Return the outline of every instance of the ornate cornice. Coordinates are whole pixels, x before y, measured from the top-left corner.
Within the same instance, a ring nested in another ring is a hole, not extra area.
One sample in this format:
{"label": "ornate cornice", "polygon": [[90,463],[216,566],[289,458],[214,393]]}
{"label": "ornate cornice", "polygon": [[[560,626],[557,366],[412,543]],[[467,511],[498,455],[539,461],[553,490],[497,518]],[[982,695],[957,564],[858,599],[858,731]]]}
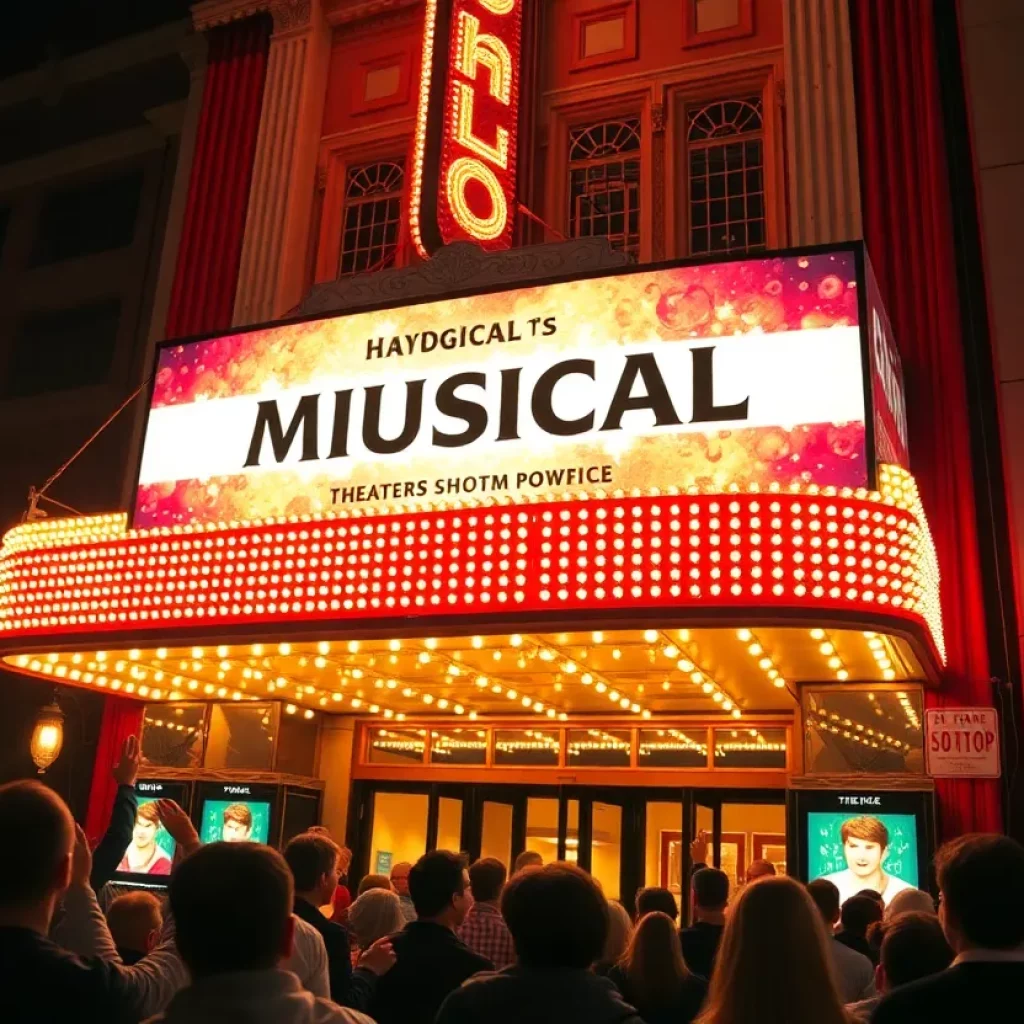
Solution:
{"label": "ornate cornice", "polygon": [[272,0],[269,6],[269,10],[272,15],[275,33],[290,31],[306,27],[312,22],[313,8],[312,0]]}
{"label": "ornate cornice", "polygon": [[346,25],[384,16],[397,14],[421,5],[423,0],[323,0],[325,15],[332,26]]}
{"label": "ornate cornice", "polygon": [[196,30],[201,32],[270,10],[272,0],[201,0],[192,6],[192,19]]}

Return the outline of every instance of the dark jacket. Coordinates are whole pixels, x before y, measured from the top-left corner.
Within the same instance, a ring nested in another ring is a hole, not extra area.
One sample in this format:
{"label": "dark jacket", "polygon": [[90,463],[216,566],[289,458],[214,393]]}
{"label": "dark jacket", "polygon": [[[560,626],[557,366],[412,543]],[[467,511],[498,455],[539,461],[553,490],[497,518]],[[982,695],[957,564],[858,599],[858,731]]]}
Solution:
{"label": "dark jacket", "polygon": [[436,1024],[599,1024],[644,1024],[634,1007],[625,1002],[612,982],[587,970],[536,970],[515,965],[497,973],[483,974],[468,981],[446,999],[437,1016]]}
{"label": "dark jacket", "polygon": [[899,987],[883,999],[872,1018],[873,1024],[962,1024],[966,1021],[1006,1021],[1020,1018],[1020,1001],[1024,986],[1024,962],[967,962],[955,965],[936,975]]}
{"label": "dark jacket", "polygon": [[474,974],[495,969],[492,962],[474,953],[459,940],[453,931],[440,925],[426,921],[414,921],[390,938],[398,961],[387,973],[378,979],[374,997],[367,1012],[379,1024],[433,1024],[437,1011],[447,996]]}
{"label": "dark jacket", "polygon": [[98,893],[114,874],[131,841],[137,813],[137,798],[133,786],[119,785],[117,789],[110,820],[107,830],[93,851],[93,862],[90,884],[94,891]]}
{"label": "dark jacket", "polygon": [[99,960],[84,960],[62,949],[45,937],[29,929],[0,926],[0,1019],[5,1024],[131,1024],[139,1019],[135,1001],[127,990],[114,964]]}
{"label": "dark jacket", "polygon": [[681,930],[680,937],[682,951],[685,963],[692,972],[710,981],[722,935],[725,926],[699,922],[692,926]]}
{"label": "dark jacket", "polygon": [[878,951],[871,947],[866,938],[845,930],[841,930],[834,935],[835,940],[866,957],[871,961],[875,967],[878,963]]}
{"label": "dark jacket", "polygon": [[374,993],[377,979],[373,972],[360,968],[353,970],[351,960],[351,946],[349,936],[345,927],[325,917],[318,908],[300,898],[295,898],[294,913],[317,930],[324,939],[328,960],[330,992],[331,999],[340,1005],[367,1012]]}
{"label": "dark jacket", "polygon": [[624,968],[616,964],[607,976],[616,986],[626,1002],[636,1007],[645,1024],[690,1024],[700,1011],[707,996],[708,984],[704,978],[691,972],[684,979],[677,999],[669,1005],[656,1006],[645,1003],[632,988]]}

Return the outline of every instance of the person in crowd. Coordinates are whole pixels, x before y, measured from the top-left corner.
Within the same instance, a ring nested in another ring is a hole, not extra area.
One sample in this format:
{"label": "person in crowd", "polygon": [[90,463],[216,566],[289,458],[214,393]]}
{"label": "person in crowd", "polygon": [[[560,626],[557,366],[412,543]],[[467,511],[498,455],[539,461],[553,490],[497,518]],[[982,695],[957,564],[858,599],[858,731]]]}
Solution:
{"label": "person in crowd", "polygon": [[149,802],[137,807],[132,839],[117,866],[117,871],[162,876],[170,876],[172,864],[171,859],[156,841],[156,835],[160,828],[159,813],[155,802]]}
{"label": "person in crowd", "polygon": [[877,952],[868,941],[868,932],[872,925],[882,920],[883,914],[882,905],[869,897],[858,895],[850,898],[843,903],[840,914],[840,926],[835,935],[835,940],[863,955],[871,961],[873,966],[877,966],[878,960]]}
{"label": "person in crowd", "polygon": [[705,1008],[697,1018],[698,1024],[761,1024],[778,1021],[787,1024],[848,1024],[848,1018],[833,979],[828,950],[830,942],[820,916],[806,890],[794,880],[784,877],[766,878],[743,888],[730,910]]}
{"label": "person in crowd", "polygon": [[951,967],[932,976],[895,989],[881,1001],[872,1019],[879,1024],[941,1024],[1012,1019],[1024,988],[1024,847],[1007,836],[969,833],[941,846],[935,859],[940,898],[939,918],[948,941],[956,955]]}
{"label": "person in crowd", "polygon": [[394,955],[386,938],[367,950],[360,960],[356,971],[352,969],[349,934],[344,926],[327,918],[319,908],[330,903],[337,883],[343,858],[341,848],[324,832],[301,834],[292,838],[286,846],[284,856],[293,876],[295,895],[294,913],[318,932],[324,941],[328,963],[330,996],[336,1003],[364,1011],[370,1003],[377,975],[386,972],[394,964]]}
{"label": "person in crowd", "polygon": [[117,787],[111,815],[107,830],[92,852],[93,863],[90,886],[98,894],[118,869],[120,862],[132,840],[137,818],[137,799],[134,787],[138,775],[141,752],[138,738],[133,735],[125,739],[121,747],[119,758],[112,771]]}
{"label": "person in crowd", "polygon": [[387,875],[379,874],[367,874],[362,879],[357,889],[357,897],[373,889],[382,889],[388,891],[395,891],[390,879]]}
{"label": "person in crowd", "polygon": [[776,867],[772,862],[765,859],[754,859],[748,866],[746,872],[746,883],[749,884],[761,878],[768,877],[773,877],[777,875]]}
{"label": "person in crowd", "polygon": [[[324,909],[325,915],[338,923],[345,924],[347,919],[347,912],[352,902],[352,897],[348,885],[348,872],[352,858],[352,853],[348,848],[339,845],[339,880],[334,892],[330,905]],[[310,833],[322,834],[328,838],[332,838],[329,830],[324,826],[310,826],[306,831]]]}
{"label": "person in crowd", "polygon": [[831,882],[823,878],[809,882],[807,889],[823,920],[829,939],[827,948],[831,956],[841,997],[844,1003],[858,1002],[872,997],[876,994],[874,984],[874,970],[871,960],[863,954],[836,940],[834,936],[835,927],[840,919],[840,904],[839,889]]}
{"label": "person in crowd", "polygon": [[407,862],[400,862],[392,867],[390,878],[391,885],[398,894],[400,899],[403,915],[407,923],[416,920],[415,906],[410,894],[409,881],[412,865]]}
{"label": "person in crowd", "polygon": [[704,1002],[707,992],[707,981],[689,971],[683,959],[679,937],[674,918],[660,911],[650,911],[639,920],[626,954],[608,975],[618,988],[625,1000],[636,1008],[646,1024],[691,1024]]}
{"label": "person in crowd", "polygon": [[379,940],[403,929],[406,924],[398,895],[392,891],[383,889],[371,889],[359,896],[351,906],[347,916],[347,926],[354,945],[360,952],[367,949]]}
{"label": "person in crowd", "polygon": [[884,866],[889,850],[890,839],[888,829],[879,818],[867,814],[848,819],[841,824],[840,832],[847,869],[824,876],[826,880],[836,885],[839,890],[841,903],[850,897],[867,888],[877,891],[887,904],[896,893],[910,887],[908,883],[888,873]]}
{"label": "person in crowd", "polygon": [[714,868],[705,868],[694,873],[691,879],[693,913],[694,923],[680,932],[681,947],[684,960],[691,971],[708,980],[712,977],[717,955],[725,924],[725,912],[729,897],[729,877],[723,872]]}
{"label": "person in crowd", "polygon": [[265,845],[241,842],[208,844],[179,865],[170,882],[169,902],[177,928],[176,943],[189,972],[191,983],[176,994],[165,1011],[153,1019],[152,1024],[204,1024],[231,1020],[235,1024],[371,1024],[365,1015],[303,991],[297,978],[278,964],[290,955],[296,917],[291,913],[294,899],[292,874],[282,856]]}
{"label": "person in crowd", "polygon": [[432,1024],[439,1008],[447,995],[475,973],[493,970],[493,962],[468,949],[456,934],[472,904],[469,877],[461,857],[451,852],[438,850],[426,854],[418,860],[409,873],[408,884],[417,919],[407,923],[403,931],[390,937],[398,961],[390,971],[379,979],[369,1013],[378,1024]]}
{"label": "person in crowd", "polygon": [[493,962],[496,969],[500,970],[515,962],[515,952],[511,935],[500,911],[500,900],[507,876],[507,869],[501,861],[494,858],[482,858],[469,867],[469,876],[473,902],[458,932],[458,936],[469,949]]}
{"label": "person in crowd", "polygon": [[250,808],[244,803],[234,803],[225,808],[223,815],[221,838],[223,842],[248,842],[252,841],[253,816]]}
{"label": "person in crowd", "polygon": [[880,951],[879,963],[875,972],[876,996],[848,1006],[850,1013],[860,1021],[868,1022],[883,997],[894,989],[945,970],[952,963],[953,955],[936,914],[917,911],[905,911],[896,918],[879,924],[876,929],[879,933]]}
{"label": "person in crowd", "polygon": [[[885,901],[881,894],[873,889],[867,888],[861,890],[854,895],[868,898],[879,904],[879,905],[884,911]],[[907,890],[899,890],[902,891],[909,891]]]}
{"label": "person in crowd", "polygon": [[884,920],[888,921],[900,914],[910,911],[917,911],[934,915],[936,911],[934,900],[930,893],[911,887],[896,894],[885,909],[884,914]]}
{"label": "person in crowd", "polygon": [[600,975],[606,975],[620,960],[628,948],[633,932],[633,925],[629,913],[618,900],[607,901],[609,919],[605,945],[600,957],[594,967],[595,972]]}
{"label": "person in crowd", "polygon": [[659,912],[668,915],[673,921],[677,921],[679,916],[679,908],[675,897],[669,889],[661,887],[651,887],[640,889],[637,893],[635,906],[637,922],[648,913]]}
{"label": "person in crowd", "polygon": [[[109,1024],[132,1022],[156,1012],[185,980],[185,971],[175,951],[172,931],[165,925],[159,945],[135,966],[123,966],[89,881],[94,867],[89,844],[61,798],[37,781],[19,781],[0,786],[0,904],[0,1018],[6,1024],[66,1024],[69,1020]],[[84,959],[48,938],[54,910],[63,897],[66,932],[102,959]],[[181,819],[188,822],[184,812],[177,808]]]}
{"label": "person in crowd", "polygon": [[505,888],[500,906],[513,938],[518,962],[501,972],[476,975],[448,996],[437,1015],[438,1024],[643,1024],[635,1009],[624,1001],[614,985],[590,970],[604,949],[608,924],[608,906],[600,888],[590,876],[574,865],[557,863],[516,873]]}
{"label": "person in crowd", "polygon": [[122,962],[128,965],[135,964],[154,949],[159,939],[163,922],[161,902],[151,891],[141,889],[121,894],[112,901],[106,913],[108,927]]}
{"label": "person in crowd", "polygon": [[526,868],[543,867],[543,859],[540,853],[532,850],[527,850],[520,853],[516,858],[514,863],[513,874],[518,874]]}

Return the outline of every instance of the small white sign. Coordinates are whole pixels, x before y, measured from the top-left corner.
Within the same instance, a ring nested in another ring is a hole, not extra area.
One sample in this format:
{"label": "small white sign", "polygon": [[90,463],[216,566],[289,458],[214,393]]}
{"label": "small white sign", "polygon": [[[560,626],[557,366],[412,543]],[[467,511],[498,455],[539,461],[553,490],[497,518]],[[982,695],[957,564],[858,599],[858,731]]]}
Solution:
{"label": "small white sign", "polygon": [[926,769],[929,776],[943,778],[999,778],[1001,773],[1000,763],[998,714],[994,708],[979,708],[962,707],[926,710]]}

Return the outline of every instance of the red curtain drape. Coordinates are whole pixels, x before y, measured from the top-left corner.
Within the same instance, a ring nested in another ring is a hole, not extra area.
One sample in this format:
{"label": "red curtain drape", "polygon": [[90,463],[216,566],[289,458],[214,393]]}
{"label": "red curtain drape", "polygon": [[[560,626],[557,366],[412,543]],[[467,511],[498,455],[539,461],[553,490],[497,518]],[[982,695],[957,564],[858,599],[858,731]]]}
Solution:
{"label": "red curtain drape", "polygon": [[208,57],[202,106],[165,333],[167,337],[179,337],[223,329],[231,325],[260,116],[272,25],[269,16],[260,15],[208,31]]}
{"label": "red curtain drape", "polygon": [[119,759],[121,747],[125,739],[132,735],[141,736],[144,705],[139,701],[108,695],[105,700],[94,765],[86,819],[84,827],[87,836],[92,843],[96,843],[106,831],[109,821],[117,786],[112,776],[112,769]]}
{"label": "red curtain drape", "polygon": [[[978,553],[963,348],[961,338],[948,176],[939,92],[939,69],[930,4],[916,0],[851,0],[864,235],[900,349],[906,381],[911,468],[918,482],[936,546],[942,577],[943,618],[948,661],[941,693],[929,694],[929,705],[991,705],[989,662]],[[996,782],[938,781],[940,831],[946,837],[977,830],[1001,829],[1000,793]]]}

